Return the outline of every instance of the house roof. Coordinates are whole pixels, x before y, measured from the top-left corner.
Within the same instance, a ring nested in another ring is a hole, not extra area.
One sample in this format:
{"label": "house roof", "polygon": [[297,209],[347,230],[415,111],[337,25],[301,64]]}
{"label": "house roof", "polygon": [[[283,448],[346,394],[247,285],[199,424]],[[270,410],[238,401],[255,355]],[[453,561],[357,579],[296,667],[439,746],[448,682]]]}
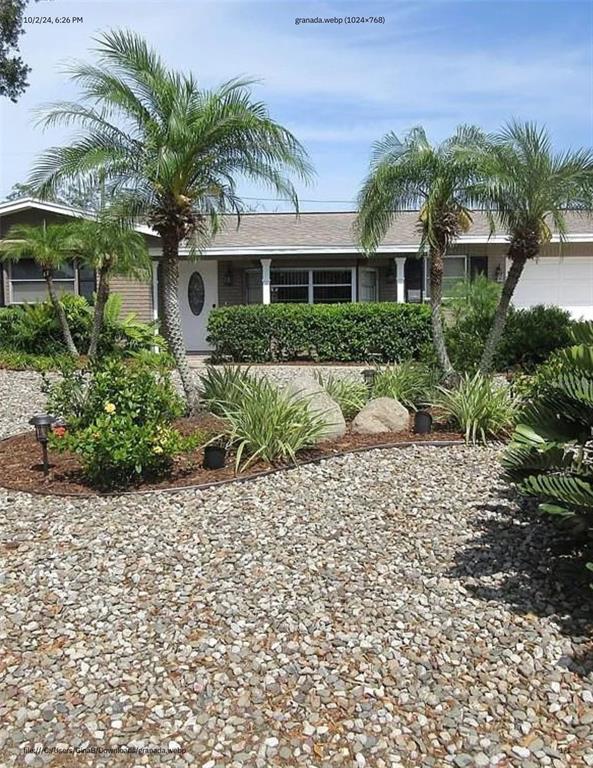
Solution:
{"label": "house roof", "polygon": [[[236,216],[224,216],[221,229],[207,247],[203,249],[205,254],[212,257],[227,255],[259,255],[289,253],[353,253],[358,251],[354,226],[357,212],[318,212],[314,213],[302,213],[298,216],[293,213],[249,213],[242,216],[238,228]],[[417,229],[418,211],[404,211],[398,215],[378,249],[378,253],[415,252],[420,244]],[[62,215],[92,218],[89,212],[59,203],[38,200],[33,198],[23,198],[17,200],[0,203],[0,217],[28,209],[36,209]],[[584,214],[568,210],[565,215],[569,242],[593,242],[593,213]],[[486,214],[475,210],[470,231],[459,239],[460,243],[506,242],[506,236],[500,231],[491,236]],[[158,236],[148,225],[139,225],[135,229],[158,240]],[[187,252],[190,248],[180,248],[181,253]]]}
{"label": "house roof", "polygon": [[[354,228],[356,212],[334,213],[301,213],[298,217],[293,213],[256,213],[242,215],[239,228],[236,217],[225,217],[223,226],[206,249],[207,254],[242,252],[260,254],[268,251],[280,252],[284,251],[315,252],[323,251],[348,252],[358,250]],[[385,252],[416,250],[420,243],[417,229],[418,211],[406,211],[399,214],[389,229],[378,251]],[[593,241],[593,215],[570,211],[566,213],[568,241]],[[505,242],[506,238],[502,232],[496,232],[491,238],[489,224],[484,212],[474,211],[472,228],[460,238],[460,242]]]}
{"label": "house roof", "polygon": [[[91,219],[95,218],[92,213],[86,210],[60,203],[49,201],[44,201],[29,197],[25,197],[0,203],[0,217],[11,214],[31,209],[40,210],[49,213],[73,217],[78,217],[87,219]],[[154,231],[149,227],[145,225],[137,224],[135,229],[143,234],[158,237]]]}

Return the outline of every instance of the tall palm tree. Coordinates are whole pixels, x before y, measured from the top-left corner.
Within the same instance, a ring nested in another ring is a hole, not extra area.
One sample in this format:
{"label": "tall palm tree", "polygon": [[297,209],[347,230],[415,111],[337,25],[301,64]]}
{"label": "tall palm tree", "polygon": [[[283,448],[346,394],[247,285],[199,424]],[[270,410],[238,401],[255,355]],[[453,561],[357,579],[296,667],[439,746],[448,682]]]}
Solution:
{"label": "tall palm tree", "polygon": [[84,264],[96,270],[98,280],[89,347],[88,356],[92,358],[97,354],[98,343],[103,324],[105,307],[110,293],[110,282],[113,276],[121,275],[138,279],[147,279],[151,270],[151,262],[146,241],[143,235],[128,226],[123,222],[110,216],[108,212],[104,212],[95,220],[80,219],[69,226],[70,243],[72,248],[80,257]]}
{"label": "tall palm tree", "polygon": [[10,228],[7,239],[0,243],[0,259],[15,262],[32,258],[39,266],[47,286],[49,298],[54,308],[61,330],[64,342],[69,353],[76,358],[79,354],[73,340],[64,307],[60,300],[54,282],[54,272],[64,266],[67,261],[72,258],[68,228],[62,224],[51,224],[46,226],[45,222],[41,225],[15,225]]}
{"label": "tall palm tree", "polygon": [[512,121],[499,133],[491,137],[480,159],[482,180],[475,188],[476,199],[487,205],[492,232],[499,226],[508,234],[509,246],[507,254],[511,261],[480,364],[481,373],[487,373],[491,370],[495,353],[503,332],[511,300],[527,260],[538,257],[542,245],[551,241],[554,229],[562,240],[566,233],[566,210],[590,210],[592,204],[593,182],[593,151],[583,149],[558,153],[553,150],[548,130],[531,123],[520,123]]}
{"label": "tall palm tree", "polygon": [[475,181],[474,152],[469,150],[485,141],[479,129],[461,125],[453,136],[438,145],[431,145],[422,127],[413,128],[401,141],[392,131],[374,145],[370,172],[360,192],[357,225],[361,246],[367,254],[374,252],[392,223],[402,211],[413,209],[418,210],[417,226],[421,237],[421,251],[427,251],[430,259],[430,293],[433,339],[436,354],[445,379],[453,381],[455,374],[446,349],[441,310],[444,257],[448,249],[472,224],[471,212],[466,205],[468,190]]}
{"label": "tall palm tree", "polygon": [[247,80],[232,80],[213,90],[201,90],[192,75],[168,70],[158,55],[135,33],[115,30],[98,37],[97,64],[73,64],[69,73],[82,90],[81,103],[55,103],[46,110],[41,122],[46,126],[76,124],[82,131],[69,146],[47,150],[38,162],[30,179],[43,195],[49,195],[70,179],[92,188],[102,176],[108,194],[117,194],[122,200],[122,211],[131,218],[144,218],[162,238],[162,295],[164,310],[164,333],[176,362],[190,408],[194,405],[195,391],[186,359],[178,299],[178,274],[179,246],[182,241],[192,242],[196,248],[217,230],[219,214],[229,212],[239,215],[243,207],[235,185],[240,177],[264,184],[297,206],[297,195],[289,176],[292,172],[305,181],[312,174],[305,150],[293,135],[270,117],[264,104],[253,100]]}

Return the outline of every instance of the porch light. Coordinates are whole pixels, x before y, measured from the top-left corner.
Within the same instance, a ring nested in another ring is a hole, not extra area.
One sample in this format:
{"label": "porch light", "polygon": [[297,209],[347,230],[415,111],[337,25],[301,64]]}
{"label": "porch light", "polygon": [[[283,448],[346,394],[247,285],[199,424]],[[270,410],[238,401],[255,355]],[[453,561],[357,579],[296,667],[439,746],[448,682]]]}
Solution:
{"label": "porch light", "polygon": [[387,283],[395,283],[397,278],[396,274],[395,263],[392,258],[389,263],[389,266],[387,271],[386,278]]}
{"label": "porch light", "polygon": [[41,414],[32,417],[29,422],[35,429],[36,440],[42,445],[43,469],[44,475],[47,475],[49,471],[49,467],[47,446],[50,428],[56,422],[56,418],[52,415],[45,414]]}
{"label": "porch light", "polygon": [[224,272],[223,279],[223,284],[226,286],[232,286],[233,282],[233,273],[232,268],[229,264]]}

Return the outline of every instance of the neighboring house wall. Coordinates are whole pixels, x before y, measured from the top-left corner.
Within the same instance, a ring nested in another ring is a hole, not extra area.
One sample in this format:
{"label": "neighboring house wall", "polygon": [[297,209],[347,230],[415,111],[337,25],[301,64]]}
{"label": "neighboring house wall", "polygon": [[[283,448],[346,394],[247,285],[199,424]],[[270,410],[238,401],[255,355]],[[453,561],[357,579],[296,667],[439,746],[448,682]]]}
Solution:
{"label": "neighboring house wall", "polygon": [[129,313],[134,313],[139,321],[144,322],[149,322],[153,320],[152,283],[149,281],[144,282],[121,277],[114,277],[111,281],[111,292],[119,294],[122,298],[122,315],[124,316]]}

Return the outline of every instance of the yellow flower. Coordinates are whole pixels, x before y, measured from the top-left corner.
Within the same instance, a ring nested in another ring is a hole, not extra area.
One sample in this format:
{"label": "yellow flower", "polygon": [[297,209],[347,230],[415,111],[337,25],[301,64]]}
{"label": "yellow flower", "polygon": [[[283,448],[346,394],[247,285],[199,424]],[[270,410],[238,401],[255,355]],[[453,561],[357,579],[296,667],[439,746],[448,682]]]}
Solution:
{"label": "yellow flower", "polygon": [[105,412],[109,414],[115,413],[116,409],[116,405],[110,402],[107,402],[104,407]]}
{"label": "yellow flower", "polygon": [[155,454],[161,454],[163,453],[163,449],[161,446],[157,445],[156,445],[153,450]]}

